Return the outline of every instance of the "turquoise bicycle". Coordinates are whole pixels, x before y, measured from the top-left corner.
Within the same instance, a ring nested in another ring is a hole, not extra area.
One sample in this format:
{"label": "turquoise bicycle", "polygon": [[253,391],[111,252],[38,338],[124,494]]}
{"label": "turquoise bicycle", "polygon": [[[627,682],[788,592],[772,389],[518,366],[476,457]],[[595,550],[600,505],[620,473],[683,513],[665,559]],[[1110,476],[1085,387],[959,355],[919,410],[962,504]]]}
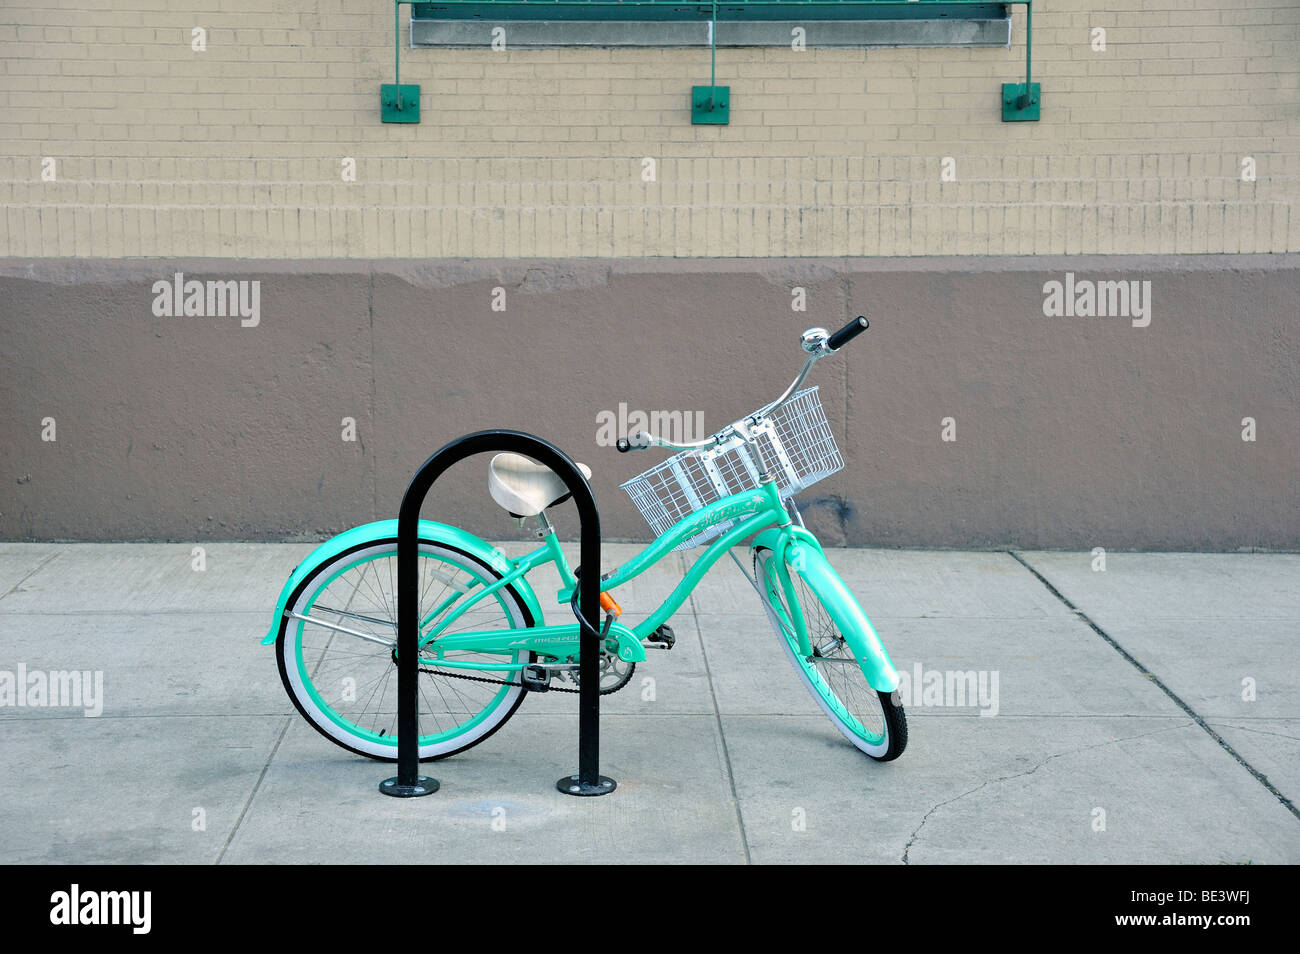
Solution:
{"label": "turquoise bicycle", "polygon": [[[907,727],[895,668],[869,619],[800,518],[794,495],[845,466],[815,388],[800,389],[813,366],[868,328],[862,316],[833,334],[816,327],[801,335],[806,358],[800,373],[778,399],[703,440],[683,443],[640,432],[617,442],[622,453],[662,447],[678,453],[622,485],[658,537],[636,557],[602,577],[603,645],[599,668],[602,695],[624,687],[649,649],[672,649],[675,639],[668,621],[716,561],[728,554],[752,582],[790,659],[821,709],[857,748],[879,762],[897,759],[907,744]],[[465,750],[491,736],[513,715],[529,692],[570,691],[578,679],[579,623],[547,623],[527,574],[553,564],[562,582],[555,605],[577,609],[579,571],[571,570],[545,511],[569,498],[567,487],[553,471],[518,454],[497,454],[488,465],[492,498],[516,519],[535,518],[541,547],[515,560],[464,529],[427,520],[419,523],[419,753],[421,760],[441,759]],[[264,645],[275,644],[283,684],[300,713],[323,735],[351,752],[390,762],[397,758],[397,520],[358,526],[321,544],[285,582]],[[613,593],[670,553],[708,545],[664,602],[638,625],[625,626]],[[748,538],[752,573],[731,550]]]}

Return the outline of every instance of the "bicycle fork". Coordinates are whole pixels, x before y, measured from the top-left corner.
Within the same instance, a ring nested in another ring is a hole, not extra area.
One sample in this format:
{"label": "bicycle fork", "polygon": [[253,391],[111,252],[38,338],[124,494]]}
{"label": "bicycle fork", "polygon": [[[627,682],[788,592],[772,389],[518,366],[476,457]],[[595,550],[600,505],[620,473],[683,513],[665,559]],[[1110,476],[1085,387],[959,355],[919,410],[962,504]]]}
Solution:
{"label": "bicycle fork", "polygon": [[[782,588],[784,600],[800,653],[807,659],[817,654],[809,639],[808,627],[796,594],[796,576],[818,593],[837,628],[862,668],[869,684],[878,692],[891,693],[899,686],[899,675],[873,625],[853,594],[828,561],[819,541],[800,524],[771,528],[760,533],[752,545],[752,550],[764,548],[772,551],[778,585]],[[776,614],[766,591],[767,582],[755,579],[754,584],[769,614]]]}

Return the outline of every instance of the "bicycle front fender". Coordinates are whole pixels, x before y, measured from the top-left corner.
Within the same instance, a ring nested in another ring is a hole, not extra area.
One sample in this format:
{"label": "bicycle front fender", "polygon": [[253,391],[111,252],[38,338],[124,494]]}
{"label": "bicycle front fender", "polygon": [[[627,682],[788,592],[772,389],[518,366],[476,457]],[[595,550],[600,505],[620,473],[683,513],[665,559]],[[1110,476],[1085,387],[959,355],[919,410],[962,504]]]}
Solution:
{"label": "bicycle front fender", "polygon": [[784,573],[787,565],[793,568],[821,598],[826,608],[861,664],[868,683],[878,692],[892,693],[899,686],[899,675],[873,625],[853,594],[831,565],[816,537],[801,526],[769,528],[757,535],[751,547],[771,549],[778,559],[779,572]]}
{"label": "bicycle front fender", "polygon": [[[395,539],[398,534],[398,520],[390,519],[355,527],[324,542],[298,565],[283,586],[275,609],[271,628],[260,645],[273,645],[278,638],[284,612],[302,582],[315,567],[347,551],[386,539]],[[506,557],[482,539],[459,528],[432,521],[420,520],[418,527],[419,541],[446,544],[468,553],[503,575],[511,570],[512,566]],[[529,583],[522,576],[510,586],[518,592],[535,624],[539,624],[544,620],[540,605]]]}

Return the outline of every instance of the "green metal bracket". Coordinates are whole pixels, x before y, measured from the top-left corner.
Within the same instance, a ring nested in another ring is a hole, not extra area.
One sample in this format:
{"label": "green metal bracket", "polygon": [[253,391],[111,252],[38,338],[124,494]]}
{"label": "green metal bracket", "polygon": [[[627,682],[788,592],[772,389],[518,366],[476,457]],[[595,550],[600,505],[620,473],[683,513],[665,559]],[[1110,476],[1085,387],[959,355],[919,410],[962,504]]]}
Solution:
{"label": "green metal bracket", "polygon": [[1034,121],[1040,120],[1041,89],[1039,83],[1024,84],[1018,83],[1003,83],[1002,88],[1002,118],[1004,122]]}
{"label": "green metal bracket", "polygon": [[384,123],[420,123],[420,86],[416,84],[381,84],[381,118]]}
{"label": "green metal bracket", "polygon": [[412,0],[394,0],[395,47],[395,80],[393,84],[381,84],[381,119],[383,123],[420,123],[420,86],[416,84],[400,84],[400,7]]}
{"label": "green metal bracket", "polygon": [[692,86],[692,124],[728,125],[729,121],[729,86]]}

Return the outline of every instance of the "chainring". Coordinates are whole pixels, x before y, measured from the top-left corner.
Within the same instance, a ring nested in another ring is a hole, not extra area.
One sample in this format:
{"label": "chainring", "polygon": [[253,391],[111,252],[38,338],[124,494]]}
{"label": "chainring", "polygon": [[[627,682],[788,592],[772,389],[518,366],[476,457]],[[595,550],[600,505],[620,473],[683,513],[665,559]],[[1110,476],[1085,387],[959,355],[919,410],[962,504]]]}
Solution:
{"label": "chainring", "polygon": [[[625,663],[608,653],[601,653],[599,665],[600,695],[608,695],[618,691],[626,686],[635,672],[636,662]],[[580,686],[580,678],[578,670],[573,670],[566,673],[575,686]],[[571,656],[569,661],[574,661]]]}

